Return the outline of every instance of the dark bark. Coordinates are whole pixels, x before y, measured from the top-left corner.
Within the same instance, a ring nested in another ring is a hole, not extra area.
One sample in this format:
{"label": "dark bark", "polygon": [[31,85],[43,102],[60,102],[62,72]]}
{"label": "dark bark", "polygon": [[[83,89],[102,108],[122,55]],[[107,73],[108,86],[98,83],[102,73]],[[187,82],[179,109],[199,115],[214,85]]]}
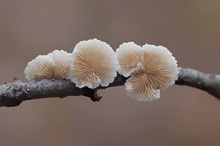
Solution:
{"label": "dark bark", "polygon": [[[112,83],[107,87],[99,87],[96,89],[83,88],[81,89],[76,87],[74,83],[69,80],[64,79],[60,80],[51,79],[35,80],[28,82],[22,82],[18,79],[15,79],[11,82],[0,85],[0,106],[4,106],[8,107],[17,106],[22,102],[28,100],[46,98],[56,97],[63,98],[67,96],[77,96],[82,95],[89,98],[93,101],[99,101],[102,97],[97,94],[97,89],[103,89],[116,86],[121,86],[125,84],[126,78],[118,74],[113,83]],[[197,88],[205,91],[212,95],[218,99],[220,99],[220,75],[210,74],[205,74],[193,69],[189,69],[179,68],[180,73],[178,79],[175,84],[180,85],[184,85]]]}

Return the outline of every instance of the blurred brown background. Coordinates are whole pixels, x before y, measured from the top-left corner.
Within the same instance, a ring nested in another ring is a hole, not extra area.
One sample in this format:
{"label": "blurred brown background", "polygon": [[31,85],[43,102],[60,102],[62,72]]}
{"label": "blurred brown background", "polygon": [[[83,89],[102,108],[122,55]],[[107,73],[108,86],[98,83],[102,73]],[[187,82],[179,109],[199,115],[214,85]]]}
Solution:
{"label": "blurred brown background", "polygon": [[[23,72],[28,62],[40,54],[46,54],[55,49],[61,49],[71,52],[76,43],[84,39],[96,38],[108,42],[115,50],[122,42],[133,41],[141,45],[147,43],[165,46],[171,50],[178,61],[179,66],[192,68],[211,73],[219,73],[220,51],[220,0],[186,0],[182,1],[170,0],[165,1],[153,0],[139,0],[133,1],[121,0],[117,1],[103,0],[24,0],[0,0],[0,83],[11,81],[13,77],[18,77],[25,81]],[[55,98],[29,101],[23,102],[20,106],[12,108],[0,108],[0,146],[37,146],[41,145],[64,146],[102,146],[121,146],[148,145],[159,146],[163,145],[172,146],[183,146],[194,145],[205,146],[209,145],[220,146],[220,101],[202,91],[192,88],[176,85],[162,92],[161,99],[147,103],[140,103],[132,101],[126,94],[124,87],[110,88],[99,92],[104,98],[97,104],[84,97],[69,97],[62,99]]]}

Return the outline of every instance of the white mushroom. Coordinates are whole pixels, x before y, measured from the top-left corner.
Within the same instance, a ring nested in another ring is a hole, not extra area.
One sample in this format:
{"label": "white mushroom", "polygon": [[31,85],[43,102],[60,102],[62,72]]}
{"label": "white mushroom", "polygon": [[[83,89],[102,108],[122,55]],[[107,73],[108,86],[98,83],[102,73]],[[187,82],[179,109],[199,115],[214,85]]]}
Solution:
{"label": "white mushroom", "polygon": [[95,39],[89,39],[91,40],[83,41],[79,42],[75,47],[72,54],[73,60],[72,65],[70,71],[70,77],[71,81],[75,83],[77,87],[81,88],[86,86],[90,88],[95,88],[99,86],[99,85],[103,86],[107,86],[114,81],[115,76],[116,77],[117,73],[118,63],[116,55],[112,48],[106,43],[102,41]]}
{"label": "white mushroom", "polygon": [[118,49],[116,49],[116,53],[118,60],[119,64],[119,68],[118,70],[119,74],[121,74],[126,77],[130,76],[132,72],[136,69],[137,65],[137,64],[141,62],[142,49],[141,46],[138,45],[133,42],[127,42],[129,43],[124,43],[120,45]]}
{"label": "white mushroom", "polygon": [[141,63],[138,64],[138,66],[131,76],[126,82],[125,84],[128,95],[132,98],[138,101],[151,101],[151,100],[160,98],[160,89],[164,89],[174,84],[178,76],[179,71],[178,73],[177,63],[176,59],[173,57],[171,52],[166,48],[162,46],[158,46],[150,45],[147,44],[142,47],[143,49],[143,53]]}
{"label": "white mushroom", "polygon": [[55,64],[53,75],[53,78],[57,79],[68,78],[71,64],[72,60],[72,56],[71,53],[67,53],[66,51],[60,50],[54,50],[53,52],[48,54],[47,56],[51,57],[53,60]]}
{"label": "white mushroom", "polygon": [[29,81],[35,79],[40,78],[38,79],[48,78],[52,78],[53,76],[54,69],[55,65],[54,61],[48,56],[44,55],[40,55],[38,56],[27,64],[27,66],[24,71],[26,79]]}

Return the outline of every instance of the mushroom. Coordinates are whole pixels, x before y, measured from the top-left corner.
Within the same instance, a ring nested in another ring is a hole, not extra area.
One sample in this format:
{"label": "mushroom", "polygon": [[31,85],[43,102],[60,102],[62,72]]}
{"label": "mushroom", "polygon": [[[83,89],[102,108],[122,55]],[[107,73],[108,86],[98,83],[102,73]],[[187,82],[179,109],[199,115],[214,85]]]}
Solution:
{"label": "mushroom", "polygon": [[138,65],[138,66],[135,70],[131,75],[131,77],[127,80],[125,84],[127,93],[131,98],[136,100],[139,101],[151,101],[151,100],[160,98],[160,90],[168,87],[174,84],[178,76],[179,71],[178,73],[177,63],[176,59],[173,57],[171,52],[166,48],[162,46],[157,46],[146,44],[142,47],[143,49],[143,53],[141,61]]}
{"label": "mushroom", "polygon": [[119,64],[119,68],[118,70],[119,74],[120,74],[126,77],[130,76],[131,74],[136,68],[139,62],[141,62],[142,49],[141,46],[138,45],[133,42],[128,42],[120,45],[118,49],[116,49],[116,53],[118,60]]}
{"label": "mushroom", "polygon": [[48,56],[52,58],[55,64],[53,75],[53,78],[57,79],[68,78],[71,64],[72,60],[72,58],[71,53],[67,53],[66,51],[62,50],[54,50],[54,51],[48,54]]}
{"label": "mushroom", "polygon": [[54,69],[55,65],[55,61],[54,63],[53,59],[46,55],[40,55],[38,56],[27,64],[27,66],[24,71],[26,79],[29,81],[35,79],[39,78],[37,79],[49,78],[53,77]]}
{"label": "mushroom", "polygon": [[95,39],[91,39],[84,41],[80,41],[75,47],[72,53],[72,57],[73,57],[72,63],[70,71],[70,77],[71,81],[75,83],[77,87],[81,88],[86,86],[93,89],[94,88],[98,87],[99,85],[103,86],[107,86],[115,80],[113,79],[117,76],[118,63],[116,55],[112,48],[106,43],[102,41]]}
{"label": "mushroom", "polygon": [[26,79],[29,81],[35,79],[55,78],[56,79],[68,78],[71,64],[72,56],[71,58],[71,53],[67,53],[66,51],[60,50],[54,50],[53,52],[46,55],[40,55],[38,56],[27,64],[27,66],[24,71]]}

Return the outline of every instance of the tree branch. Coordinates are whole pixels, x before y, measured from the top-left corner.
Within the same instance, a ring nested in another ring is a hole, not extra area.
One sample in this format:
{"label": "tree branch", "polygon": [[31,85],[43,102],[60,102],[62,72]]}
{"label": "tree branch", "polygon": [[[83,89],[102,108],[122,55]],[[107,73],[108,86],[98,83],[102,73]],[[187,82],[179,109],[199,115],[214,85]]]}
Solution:
{"label": "tree branch", "polygon": [[[69,80],[64,79],[60,80],[51,79],[35,80],[28,82],[22,82],[18,79],[14,78],[12,82],[6,83],[0,86],[0,107],[4,106],[8,107],[17,106],[22,102],[28,100],[45,98],[58,97],[63,98],[67,96],[78,96],[82,95],[88,97],[93,101],[99,101],[102,97],[97,94],[97,89],[103,89],[116,86],[123,86],[127,78],[126,78],[118,74],[113,83],[112,83],[107,87],[99,87],[95,89],[83,88],[81,89],[76,87],[74,83]],[[220,75],[210,74],[205,74],[193,69],[189,69],[179,68],[180,73],[178,79],[175,84],[188,86],[197,88],[205,91],[217,98],[220,99]]]}
{"label": "tree branch", "polygon": [[215,97],[220,100],[220,75],[218,74],[206,74],[196,70],[188,68],[179,68],[179,75],[178,79],[175,84],[182,85],[191,86],[189,87],[194,87],[207,92]]}

